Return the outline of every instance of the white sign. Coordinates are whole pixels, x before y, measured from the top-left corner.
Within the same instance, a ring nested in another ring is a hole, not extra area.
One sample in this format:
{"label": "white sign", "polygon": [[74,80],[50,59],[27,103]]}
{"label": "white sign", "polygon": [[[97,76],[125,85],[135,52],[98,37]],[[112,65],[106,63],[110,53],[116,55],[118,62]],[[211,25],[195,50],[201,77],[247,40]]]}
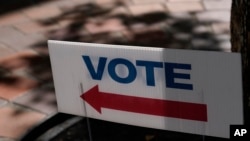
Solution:
{"label": "white sign", "polygon": [[83,116],[104,120],[146,127],[189,133],[220,137],[229,138],[229,126],[232,124],[236,125],[243,124],[242,84],[241,69],[241,61],[240,54],[208,51],[201,51],[170,49],[123,46],[119,45],[111,45],[54,41],[49,41],[49,48],[57,99],[58,108],[60,112],[68,113]]}

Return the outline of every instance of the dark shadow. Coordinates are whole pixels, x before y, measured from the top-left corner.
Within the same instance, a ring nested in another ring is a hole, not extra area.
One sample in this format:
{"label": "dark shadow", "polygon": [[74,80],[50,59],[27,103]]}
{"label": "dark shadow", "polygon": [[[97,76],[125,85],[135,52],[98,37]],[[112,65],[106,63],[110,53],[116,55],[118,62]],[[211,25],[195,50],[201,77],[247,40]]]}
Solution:
{"label": "dark shadow", "polygon": [[156,13],[152,13],[144,14],[145,15],[129,18],[122,18],[124,23],[128,26],[133,25],[131,24],[143,23],[147,25],[155,24],[156,23],[163,21],[169,18],[170,18],[166,13],[160,12],[154,12]]}
{"label": "dark shadow", "polygon": [[45,84],[52,83],[53,79],[52,81],[52,76],[50,60],[48,55],[39,55],[41,56],[29,57],[24,57],[23,59],[29,62],[29,64],[30,68],[27,71],[33,75],[31,76],[35,76],[40,82],[40,83]]}
{"label": "dark shadow", "polygon": [[4,67],[0,65],[0,83],[11,84],[15,83],[17,79],[17,78],[14,77],[10,75],[10,70],[9,69]]}
{"label": "dark shadow", "polygon": [[119,140],[120,141],[168,141],[184,141],[188,140],[197,141],[204,141],[202,140],[209,141],[228,141],[228,139],[210,137],[198,135],[182,133],[175,132],[169,131],[159,130],[148,128],[139,127],[116,123],[99,120],[94,119],[90,119],[93,139],[95,141],[103,141],[101,140],[115,141]]}
{"label": "dark shadow", "polygon": [[[48,106],[54,109],[50,111],[57,111],[55,107],[57,106],[57,104],[55,100],[54,91],[54,85],[53,87],[52,83],[48,83],[48,85],[44,85],[38,89],[34,90],[33,92],[34,92],[36,96],[31,98],[30,104],[33,103],[33,105],[41,103],[42,104],[46,104],[46,106]],[[40,109],[40,111],[45,112],[47,112],[43,110],[45,109]]]}
{"label": "dark shadow", "polygon": [[36,5],[37,4],[48,1],[50,0],[1,0],[0,3],[0,15],[5,13],[10,12],[14,10],[16,10],[27,7]]}

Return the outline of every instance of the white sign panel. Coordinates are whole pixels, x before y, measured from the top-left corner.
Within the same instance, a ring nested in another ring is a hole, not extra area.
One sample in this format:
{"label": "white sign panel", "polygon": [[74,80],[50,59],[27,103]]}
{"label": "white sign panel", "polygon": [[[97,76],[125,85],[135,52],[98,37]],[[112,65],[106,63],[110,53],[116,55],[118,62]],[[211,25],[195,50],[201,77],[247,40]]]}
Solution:
{"label": "white sign panel", "polygon": [[58,108],[60,112],[68,113],[83,116],[104,120],[140,126],[167,130],[211,136],[229,138],[229,126],[232,124],[243,124],[242,83],[240,54],[207,51],[199,51],[141,47],[137,47],[114,45],[95,44],[54,41],[49,41],[49,49],[57,98]]}

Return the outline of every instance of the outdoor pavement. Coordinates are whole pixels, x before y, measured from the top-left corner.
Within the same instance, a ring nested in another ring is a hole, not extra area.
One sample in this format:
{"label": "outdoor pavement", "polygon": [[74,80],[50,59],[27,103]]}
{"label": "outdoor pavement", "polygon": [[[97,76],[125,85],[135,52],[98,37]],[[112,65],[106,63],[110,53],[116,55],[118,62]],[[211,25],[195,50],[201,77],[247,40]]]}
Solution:
{"label": "outdoor pavement", "polygon": [[230,33],[229,29],[231,0],[48,0],[38,4],[35,3],[31,6],[23,7],[0,15],[0,141],[14,141],[19,140],[21,136],[53,114],[57,113],[57,109],[53,82],[49,57],[47,46],[47,40],[57,40],[112,44],[123,45],[133,45],[185,49],[213,50],[218,51],[230,52]]}

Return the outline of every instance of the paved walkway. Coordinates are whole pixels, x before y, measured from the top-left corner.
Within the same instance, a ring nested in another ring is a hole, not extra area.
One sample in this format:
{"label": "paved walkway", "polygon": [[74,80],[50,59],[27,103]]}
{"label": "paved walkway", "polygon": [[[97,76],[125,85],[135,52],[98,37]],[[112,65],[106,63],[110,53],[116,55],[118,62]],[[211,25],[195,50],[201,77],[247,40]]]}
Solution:
{"label": "paved walkway", "polygon": [[231,0],[91,0],[51,0],[19,9],[0,15],[0,141],[14,141],[19,139],[23,134],[27,132],[33,127],[43,121],[51,115],[57,112],[56,102],[50,63],[46,41],[49,39],[72,41],[102,43],[131,45],[150,46],[172,48],[190,49],[213,50],[230,52],[230,42],[229,27]]}

